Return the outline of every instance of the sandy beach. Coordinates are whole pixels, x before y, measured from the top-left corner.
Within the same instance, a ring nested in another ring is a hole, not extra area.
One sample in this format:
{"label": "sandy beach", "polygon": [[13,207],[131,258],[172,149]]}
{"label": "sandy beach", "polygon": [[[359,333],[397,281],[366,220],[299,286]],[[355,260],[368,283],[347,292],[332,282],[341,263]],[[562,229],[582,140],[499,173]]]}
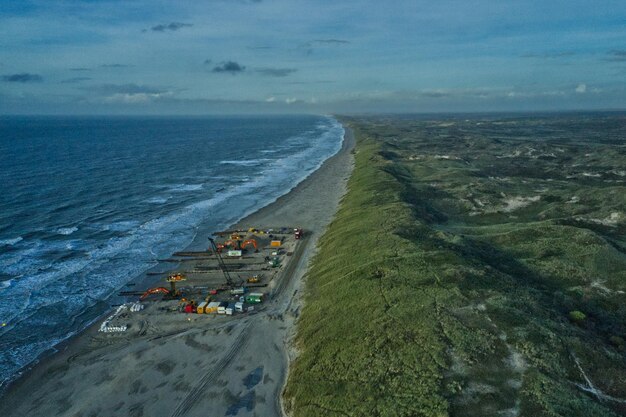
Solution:
{"label": "sandy beach", "polygon": [[[236,226],[268,227],[286,225],[301,227],[308,233],[299,244],[297,252],[283,272],[283,278],[265,307],[256,314],[247,314],[229,318],[179,314],[147,313],[141,316],[141,333],[131,335],[104,335],[97,332],[99,322],[64,345],[59,352],[43,360],[9,387],[0,402],[0,416],[42,415],[55,416],[274,416],[282,415],[280,397],[289,364],[290,343],[300,308],[300,297],[305,273],[319,237],[330,222],[346,189],[346,184],[352,168],[354,139],[347,128],[342,149],[289,193],[242,220]],[[152,304],[146,311],[157,311]]]}

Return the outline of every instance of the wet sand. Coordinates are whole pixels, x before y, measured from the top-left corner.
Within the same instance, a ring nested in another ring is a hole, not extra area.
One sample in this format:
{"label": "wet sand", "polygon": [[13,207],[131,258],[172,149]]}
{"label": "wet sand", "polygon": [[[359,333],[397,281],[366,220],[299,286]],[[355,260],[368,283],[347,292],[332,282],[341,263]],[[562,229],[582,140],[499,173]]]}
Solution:
{"label": "wet sand", "polygon": [[346,189],[346,183],[352,169],[354,138],[347,128],[343,148],[318,170],[283,197],[240,221],[240,226],[269,227],[285,225],[302,227],[308,232],[283,273],[280,289],[258,314],[229,317],[217,317],[164,313],[153,303],[135,319],[142,328],[140,336],[113,335],[107,338],[97,332],[99,322],[65,345],[60,352],[44,360],[9,387],[0,402],[0,416],[42,415],[57,416],[275,416],[282,415],[280,397],[289,363],[289,347],[300,308],[303,278],[319,237],[331,220]]}

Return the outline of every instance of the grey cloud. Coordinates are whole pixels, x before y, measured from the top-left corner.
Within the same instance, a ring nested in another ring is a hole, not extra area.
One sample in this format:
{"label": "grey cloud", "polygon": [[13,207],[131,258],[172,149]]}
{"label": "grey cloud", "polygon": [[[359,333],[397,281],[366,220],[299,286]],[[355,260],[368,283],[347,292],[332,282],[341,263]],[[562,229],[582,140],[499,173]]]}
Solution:
{"label": "grey cloud", "polygon": [[342,44],[349,44],[350,42],[346,40],[340,39],[318,39],[313,41],[314,43],[327,44],[341,45]]}
{"label": "grey cloud", "polygon": [[62,80],[61,83],[65,84],[74,83],[79,83],[84,81],[88,81],[92,79],[93,78],[87,77],[72,77],[74,78],[70,78]]}
{"label": "grey cloud", "polygon": [[250,50],[267,50],[274,49],[274,47],[268,46],[250,46],[246,48]]}
{"label": "grey cloud", "polygon": [[421,96],[431,98],[439,98],[450,97],[450,93],[438,91],[427,91],[421,93]]}
{"label": "grey cloud", "polygon": [[106,94],[161,94],[166,92],[166,90],[148,86],[143,85],[139,85],[132,83],[128,83],[126,84],[105,84],[95,87],[90,87],[89,90],[95,90],[101,93]]}
{"label": "grey cloud", "polygon": [[293,81],[287,82],[284,84],[296,85],[300,85],[319,84],[328,84],[335,83],[335,81],[329,80],[314,80],[312,81]]}
{"label": "grey cloud", "polygon": [[3,81],[8,82],[28,83],[37,82],[42,82],[43,78],[38,74],[24,73],[18,73],[16,74],[8,74],[2,76]]}
{"label": "grey cloud", "polygon": [[212,63],[212,60],[211,59],[207,59],[204,61],[204,65],[208,65]]}
{"label": "grey cloud", "polygon": [[172,22],[168,24],[159,24],[152,27],[151,28],[152,31],[157,32],[176,31],[183,28],[193,26],[192,24],[186,23],[176,22]]}
{"label": "grey cloud", "polygon": [[69,68],[70,71],[79,72],[83,72],[92,71],[92,69],[91,68],[83,67],[75,67],[73,68]]}
{"label": "grey cloud", "polygon": [[243,72],[245,70],[245,66],[243,66],[236,62],[232,61],[227,61],[221,63],[213,68],[211,72],[218,73],[226,73],[235,74]]}
{"label": "grey cloud", "polygon": [[611,50],[613,51],[609,51],[609,56],[607,60],[615,62],[626,62],[626,50]]}
{"label": "grey cloud", "polygon": [[276,77],[285,77],[297,71],[297,69],[291,68],[259,68],[254,71],[260,74],[265,76]]}
{"label": "grey cloud", "polygon": [[570,51],[560,51],[562,52],[542,53],[527,53],[520,56],[523,58],[531,58],[552,59],[572,56],[576,54],[575,53]]}
{"label": "grey cloud", "polygon": [[103,64],[99,66],[102,68],[126,68],[131,66],[131,65],[115,63],[111,64]]}

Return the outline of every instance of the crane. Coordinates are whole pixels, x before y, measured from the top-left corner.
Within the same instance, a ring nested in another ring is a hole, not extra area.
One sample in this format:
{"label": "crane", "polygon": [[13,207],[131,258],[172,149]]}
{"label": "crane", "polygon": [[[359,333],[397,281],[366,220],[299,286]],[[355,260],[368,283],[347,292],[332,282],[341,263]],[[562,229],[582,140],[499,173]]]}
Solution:
{"label": "crane", "polygon": [[210,237],[208,238],[211,243],[212,248],[217,257],[219,266],[223,273],[225,277],[227,285],[232,287],[236,285],[235,284],[230,275],[228,272],[226,265],[223,260],[221,256],[217,246],[213,238]]}

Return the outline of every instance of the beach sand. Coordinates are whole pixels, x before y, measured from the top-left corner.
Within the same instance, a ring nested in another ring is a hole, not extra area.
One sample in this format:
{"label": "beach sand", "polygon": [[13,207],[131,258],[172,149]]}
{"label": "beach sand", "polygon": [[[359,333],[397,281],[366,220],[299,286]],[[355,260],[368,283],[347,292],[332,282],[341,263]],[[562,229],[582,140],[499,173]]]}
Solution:
{"label": "beach sand", "polygon": [[269,227],[283,225],[302,227],[308,232],[291,262],[286,266],[279,290],[261,311],[255,314],[225,318],[159,312],[155,302],[141,316],[142,335],[103,335],[98,333],[99,322],[65,344],[59,352],[45,359],[10,386],[0,401],[0,416],[52,416],[277,416],[282,414],[280,398],[288,367],[290,347],[300,306],[303,278],[319,237],[330,222],[346,189],[347,180],[352,170],[354,138],[347,128],[342,150],[289,193],[239,222],[240,226]]}

